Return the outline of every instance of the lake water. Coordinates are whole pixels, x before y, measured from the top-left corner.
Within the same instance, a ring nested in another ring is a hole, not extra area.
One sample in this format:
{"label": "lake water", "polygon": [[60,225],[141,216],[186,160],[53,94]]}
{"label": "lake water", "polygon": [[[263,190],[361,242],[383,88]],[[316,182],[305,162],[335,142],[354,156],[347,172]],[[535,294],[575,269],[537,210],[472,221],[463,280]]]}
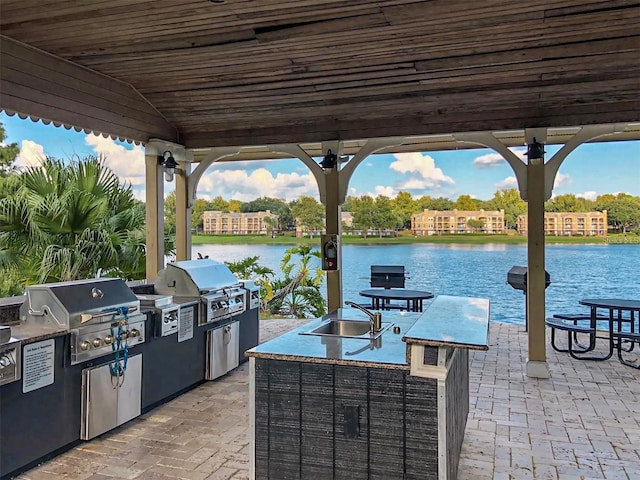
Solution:
{"label": "lake water", "polygon": [[[418,244],[414,245],[401,245],[343,246],[343,282],[344,300],[353,300],[361,303],[368,300],[358,295],[358,291],[369,288],[370,264],[393,265],[404,265],[409,277],[405,288],[425,290],[441,294],[490,298],[491,302],[491,320],[523,325],[525,316],[525,295],[506,283],[507,272],[513,265],[527,265],[527,245],[488,244],[484,245],[448,245]],[[551,284],[546,291],[546,306],[548,314],[560,312],[588,313],[588,309],[577,304],[581,298],[617,298],[640,299],[640,245],[546,245],[546,270],[550,273]],[[288,246],[254,245],[198,245],[193,247],[193,259],[198,252],[218,261],[237,261],[250,256],[259,256],[259,263],[280,274],[279,262]]]}

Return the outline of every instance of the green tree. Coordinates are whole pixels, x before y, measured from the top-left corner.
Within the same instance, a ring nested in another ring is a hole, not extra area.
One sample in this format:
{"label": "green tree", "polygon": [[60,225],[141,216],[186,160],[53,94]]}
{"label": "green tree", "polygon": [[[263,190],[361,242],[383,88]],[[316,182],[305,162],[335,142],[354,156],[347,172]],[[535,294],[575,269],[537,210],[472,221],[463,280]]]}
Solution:
{"label": "green tree", "polygon": [[545,203],[545,211],[550,212],[583,212],[588,211],[585,199],[577,197],[573,194],[564,194],[554,197]]}
{"label": "green tree", "polygon": [[392,205],[395,215],[401,220],[403,228],[408,229],[411,225],[411,218],[419,209],[417,204],[410,193],[400,191],[392,201]]}
{"label": "green tree", "polygon": [[278,221],[276,218],[270,217],[263,217],[263,222],[266,226],[267,235],[275,237],[275,232],[277,231],[278,227]]}
{"label": "green tree", "polygon": [[444,197],[439,197],[434,199],[429,197],[422,197],[419,202],[421,205],[423,211],[425,209],[442,211],[451,210],[455,209],[455,203],[449,199]]}
{"label": "green tree", "polygon": [[378,231],[379,237],[382,237],[384,230],[394,230],[402,225],[402,220],[395,212],[391,201],[389,197],[382,195],[378,195],[375,200],[373,220],[373,225]]}
{"label": "green tree", "polygon": [[225,212],[229,212],[229,203],[220,196],[216,196],[214,199],[209,202],[209,204],[210,210],[217,211]]}
{"label": "green tree", "polygon": [[521,199],[519,191],[514,188],[496,191],[492,199],[487,203],[491,205],[490,209],[495,210],[504,210],[504,215],[506,226],[509,228],[517,226],[517,219],[519,215],[527,214],[527,203]]}
{"label": "green tree", "polygon": [[455,203],[455,207],[457,210],[468,211],[473,211],[478,210],[477,201],[470,196],[465,194],[459,196]]}
{"label": "green tree", "polygon": [[367,236],[368,230],[375,227],[375,201],[370,195],[364,195],[358,198],[352,198],[351,203],[353,222],[354,227],[362,231],[362,236],[366,238]]}
{"label": "green tree", "polygon": [[613,201],[607,203],[607,215],[609,224],[622,233],[637,229],[640,225],[640,197],[636,197],[622,193],[617,195]]}
{"label": "green tree", "polygon": [[290,204],[291,213],[298,223],[303,229],[307,229],[310,233],[311,238],[313,238],[313,232],[322,229],[324,226],[324,207],[312,197],[308,196],[301,196],[298,200],[294,200]]}
{"label": "green tree", "polygon": [[201,199],[196,199],[192,208],[192,213],[191,215],[192,227],[196,229],[196,232],[201,232],[203,229],[203,213],[208,210],[213,210],[210,204],[207,200]]}
{"label": "green tree", "polygon": [[17,143],[5,145],[4,141],[6,138],[6,132],[3,125],[0,122],[0,177],[5,177],[17,172],[17,169],[14,163],[20,151]]}
{"label": "green tree", "polygon": [[66,163],[48,157],[40,167],[30,167],[20,174],[20,187],[13,195],[0,199],[0,247],[3,265],[10,266],[20,272],[22,284],[43,283],[95,277],[100,272],[129,279],[145,277],[145,245],[144,208],[141,202],[136,201],[129,186],[120,185],[118,177],[104,165],[104,158],[90,157],[81,161]]}
{"label": "green tree", "polygon": [[164,202],[164,217],[165,231],[174,234],[176,231],[176,195],[175,190],[165,197]]}
{"label": "green tree", "polygon": [[475,231],[481,231],[484,227],[484,221],[479,219],[470,219],[467,221],[467,225]]}
{"label": "green tree", "polygon": [[283,228],[295,227],[295,221],[291,212],[290,206],[284,201],[280,199],[267,197],[261,197],[256,200],[244,203],[241,208],[241,212],[252,212],[269,211],[277,215],[278,215],[280,224]]}
{"label": "green tree", "polygon": [[230,212],[239,213],[243,203],[239,200],[238,200],[233,199],[228,202],[228,211]]}

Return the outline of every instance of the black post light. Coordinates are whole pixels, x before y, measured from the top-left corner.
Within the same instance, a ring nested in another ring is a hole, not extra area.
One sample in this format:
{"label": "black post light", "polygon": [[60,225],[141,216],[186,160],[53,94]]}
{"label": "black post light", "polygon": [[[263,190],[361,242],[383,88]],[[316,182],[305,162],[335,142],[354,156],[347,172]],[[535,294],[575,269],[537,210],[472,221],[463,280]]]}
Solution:
{"label": "black post light", "polygon": [[544,144],[537,141],[535,137],[533,139],[533,143],[529,144],[526,154],[530,162],[536,159],[544,159],[544,154],[546,153],[544,149]]}
{"label": "black post light", "polygon": [[336,167],[338,158],[336,154],[332,153],[331,149],[329,149],[323,159],[319,164],[323,169],[331,169]]}
{"label": "black post light", "polygon": [[163,155],[158,157],[159,166],[160,165],[164,168],[164,177],[166,182],[172,182],[174,178],[178,165],[176,161],[171,152],[167,150],[163,154]]}

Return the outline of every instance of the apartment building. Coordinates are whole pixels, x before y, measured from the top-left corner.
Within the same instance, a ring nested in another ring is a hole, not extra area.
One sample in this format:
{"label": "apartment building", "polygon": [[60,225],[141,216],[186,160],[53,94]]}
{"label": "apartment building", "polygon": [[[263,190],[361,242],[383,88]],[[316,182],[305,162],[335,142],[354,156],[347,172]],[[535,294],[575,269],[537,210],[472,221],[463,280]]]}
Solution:
{"label": "apartment building", "polygon": [[[606,236],[608,227],[607,210],[600,212],[545,212],[544,217],[544,225],[545,235],[566,236]],[[517,230],[521,235],[526,235],[528,231],[528,215],[520,215],[517,220]]]}
{"label": "apartment building", "polygon": [[432,210],[424,210],[423,212],[412,215],[411,222],[411,228],[414,235],[460,234],[461,233],[488,233],[493,234],[504,233],[504,210],[494,211],[486,211],[482,209],[477,211],[464,211],[455,209],[442,211]]}
{"label": "apartment building", "polygon": [[255,234],[267,234],[270,230],[269,220],[265,221],[268,218],[275,222],[275,230],[279,230],[279,217],[268,210],[266,211],[242,213],[215,211],[205,211],[203,214],[203,230],[205,234],[234,234],[238,235]]}

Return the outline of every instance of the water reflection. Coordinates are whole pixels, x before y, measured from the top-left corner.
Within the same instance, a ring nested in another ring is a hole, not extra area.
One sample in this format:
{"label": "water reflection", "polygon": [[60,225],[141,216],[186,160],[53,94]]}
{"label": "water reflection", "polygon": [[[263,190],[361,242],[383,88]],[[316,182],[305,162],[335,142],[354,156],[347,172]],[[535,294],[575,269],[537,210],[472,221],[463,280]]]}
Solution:
{"label": "water reflection", "polygon": [[[489,298],[491,302],[491,317],[493,321],[523,324],[525,316],[525,297],[521,291],[515,290],[506,284],[506,274],[513,265],[527,265],[527,245],[486,244],[482,245],[457,245],[422,244],[418,245],[379,245],[361,246],[347,245],[343,247],[343,284],[344,300],[363,301],[357,292],[369,288],[370,264],[405,265],[409,277],[406,282],[406,288],[431,291],[440,294]],[[640,299],[640,286],[637,280],[637,273],[640,269],[640,245],[546,245],[546,268],[551,278],[551,284],[546,291],[546,308],[549,313],[588,313],[588,309],[577,304],[579,300],[587,297]],[[280,273],[280,261],[288,246],[247,245],[199,245],[193,247],[194,259],[198,252],[218,261],[238,261],[250,256],[260,256],[259,263]]]}

